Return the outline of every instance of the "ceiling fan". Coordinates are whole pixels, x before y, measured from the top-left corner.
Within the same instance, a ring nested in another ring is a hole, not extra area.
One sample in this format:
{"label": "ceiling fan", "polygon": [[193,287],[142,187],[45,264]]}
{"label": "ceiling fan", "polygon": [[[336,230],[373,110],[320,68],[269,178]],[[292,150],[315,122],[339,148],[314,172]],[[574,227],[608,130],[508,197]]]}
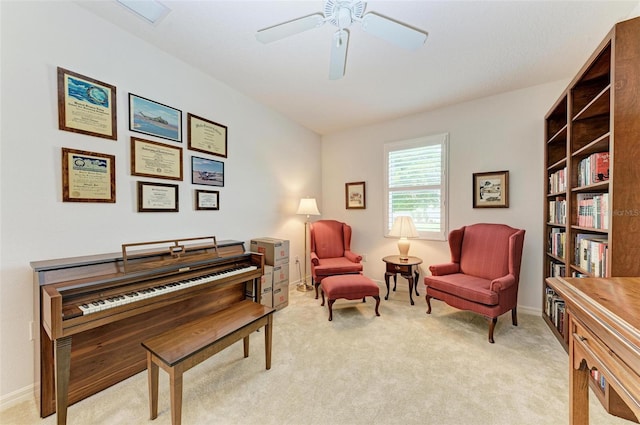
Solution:
{"label": "ceiling fan", "polygon": [[415,50],[426,42],[427,32],[415,29],[407,25],[375,13],[371,12],[364,14],[365,2],[358,0],[325,0],[323,14],[318,13],[299,18],[259,30],[256,35],[257,40],[266,44],[310,29],[317,28],[328,22],[339,28],[333,35],[330,61],[329,78],[334,80],[344,77],[349,32],[348,28],[355,22],[360,23],[363,30],[405,49]]}

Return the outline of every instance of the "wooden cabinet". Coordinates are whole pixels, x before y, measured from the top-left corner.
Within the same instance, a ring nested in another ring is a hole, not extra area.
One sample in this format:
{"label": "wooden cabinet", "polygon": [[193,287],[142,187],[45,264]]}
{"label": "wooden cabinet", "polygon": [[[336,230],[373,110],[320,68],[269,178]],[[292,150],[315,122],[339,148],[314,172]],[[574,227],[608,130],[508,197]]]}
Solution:
{"label": "wooden cabinet", "polygon": [[[616,24],[545,116],[545,181],[543,277],[543,318],[566,350],[569,343],[569,320],[563,298],[547,284],[546,278],[557,276],[578,277],[623,277],[640,276],[640,153],[640,17]],[[603,391],[593,381],[591,386],[606,395],[610,392],[605,382]],[[600,399],[607,408],[607,401],[604,396]]]}

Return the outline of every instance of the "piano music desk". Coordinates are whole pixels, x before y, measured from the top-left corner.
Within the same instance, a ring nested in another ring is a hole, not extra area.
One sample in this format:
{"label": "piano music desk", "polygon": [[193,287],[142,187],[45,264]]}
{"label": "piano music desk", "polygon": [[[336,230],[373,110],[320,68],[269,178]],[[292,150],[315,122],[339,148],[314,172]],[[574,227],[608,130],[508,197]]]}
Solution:
{"label": "piano music desk", "polygon": [[150,420],[157,418],[158,402],[158,379],[159,367],[169,373],[172,425],[180,425],[182,405],[182,377],[183,373],[243,338],[245,359],[249,354],[249,337],[251,333],[265,326],[265,353],[267,370],[271,369],[271,357],[273,314],[275,309],[246,300],[206,317],[182,325],[142,342],[142,346],[147,349],[147,359],[150,411]]}

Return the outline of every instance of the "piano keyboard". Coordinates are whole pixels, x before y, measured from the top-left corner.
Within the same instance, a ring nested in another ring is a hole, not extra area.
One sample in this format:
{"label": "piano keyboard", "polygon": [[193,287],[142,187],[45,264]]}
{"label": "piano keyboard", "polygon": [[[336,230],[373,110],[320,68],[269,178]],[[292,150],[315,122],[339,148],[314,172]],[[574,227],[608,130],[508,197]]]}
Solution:
{"label": "piano keyboard", "polygon": [[256,266],[236,268],[181,281],[164,284],[107,298],[94,300],[80,305],[78,305],[83,315],[86,315],[112,308],[175,291],[211,282],[217,280],[244,273],[251,271],[257,270]]}

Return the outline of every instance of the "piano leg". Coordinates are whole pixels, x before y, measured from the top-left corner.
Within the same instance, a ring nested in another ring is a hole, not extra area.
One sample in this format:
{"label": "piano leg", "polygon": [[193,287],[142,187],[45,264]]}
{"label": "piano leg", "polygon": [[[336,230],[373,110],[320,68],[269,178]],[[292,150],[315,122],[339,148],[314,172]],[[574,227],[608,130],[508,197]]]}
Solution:
{"label": "piano leg", "polygon": [[70,358],[72,338],[71,336],[55,339],[55,373],[56,395],[56,402],[57,424],[62,425],[66,424],[68,402],[68,391],[70,372]]}

